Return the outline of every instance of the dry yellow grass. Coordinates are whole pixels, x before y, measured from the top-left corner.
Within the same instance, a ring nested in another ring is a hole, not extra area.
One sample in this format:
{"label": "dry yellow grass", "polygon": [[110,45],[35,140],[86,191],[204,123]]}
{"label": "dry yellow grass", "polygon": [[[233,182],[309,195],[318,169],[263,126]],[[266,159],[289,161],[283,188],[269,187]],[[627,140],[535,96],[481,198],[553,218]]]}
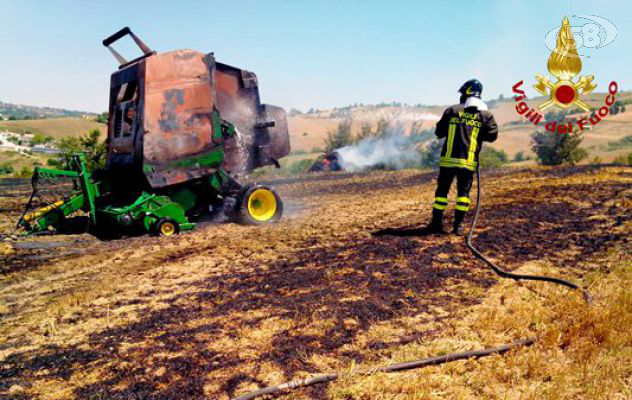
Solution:
{"label": "dry yellow grass", "polygon": [[[206,398],[223,400],[254,388],[320,372],[349,369],[351,365],[369,366],[505,342],[534,333],[544,336],[543,345],[550,346],[558,321],[560,332],[573,332],[559,315],[563,309],[584,310],[577,297],[565,297],[566,291],[543,285],[500,283],[486,268],[474,261],[460,239],[452,237],[374,237],[370,233],[386,227],[410,227],[424,223],[432,203],[435,174],[412,171],[360,174],[318,174],[276,182],[288,212],[282,223],[269,226],[207,225],[173,238],[140,237],[102,243],[84,235],[33,239],[34,243],[61,242],[56,247],[39,251],[16,247],[0,257],[0,266],[8,268],[0,276],[0,397],[51,399],[92,398]],[[487,174],[481,227],[477,230],[479,247],[509,268],[540,268],[548,273],[594,283],[597,305],[614,308],[596,287],[609,268],[601,252],[610,247],[629,245],[631,194],[629,168],[537,168]],[[398,375],[378,375],[368,378],[351,377],[330,387],[322,386],[285,395],[294,399],[359,398],[488,397],[482,368],[488,368],[491,390],[519,390],[508,394],[528,393],[530,383],[548,382],[534,371],[524,377],[510,358],[491,358]],[[543,356],[569,357],[570,344],[552,353],[544,346]],[[540,356],[537,346],[514,355]],[[0,199],[3,210],[13,210],[11,203]],[[582,384],[573,382],[575,390],[584,390]],[[433,392],[423,392],[430,382]]]}
{"label": "dry yellow grass", "polygon": [[[632,285],[631,247],[621,246],[595,255],[581,264],[592,269],[583,283],[590,287],[595,301],[588,307],[578,294],[542,284],[519,284],[504,282],[493,289],[482,304],[463,311],[462,316],[442,337],[429,342],[415,343],[399,349],[378,364],[404,361],[452,352],[468,350],[507,342],[534,335],[539,339],[532,347],[520,349],[503,356],[491,356],[483,359],[462,361],[399,374],[377,374],[366,377],[347,376],[332,386],[329,392],[332,399],[437,399],[441,398],[530,399],[626,399],[632,398],[632,292],[626,289]],[[548,268],[537,268],[538,273],[547,272]]]}
{"label": "dry yellow grass", "polygon": [[0,164],[4,164],[7,163],[12,166],[15,172],[18,172],[24,167],[31,169],[36,165],[46,165],[47,160],[54,157],[54,155],[51,155],[39,153],[27,154],[19,153],[11,151],[0,151]]}
{"label": "dry yellow grass", "polygon": [[78,136],[86,133],[93,129],[99,129],[102,133],[102,137],[105,137],[107,130],[107,125],[98,123],[91,119],[77,118],[52,118],[50,119],[27,120],[13,121],[0,121],[0,131],[4,128],[10,131],[19,133],[26,131],[29,133],[46,135],[58,139],[69,136]]}

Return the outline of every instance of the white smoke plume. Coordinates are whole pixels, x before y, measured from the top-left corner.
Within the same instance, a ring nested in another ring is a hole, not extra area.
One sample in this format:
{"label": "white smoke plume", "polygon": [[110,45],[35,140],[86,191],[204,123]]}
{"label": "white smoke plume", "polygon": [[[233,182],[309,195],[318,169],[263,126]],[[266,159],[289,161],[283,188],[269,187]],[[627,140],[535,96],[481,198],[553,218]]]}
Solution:
{"label": "white smoke plume", "polygon": [[421,162],[421,155],[418,149],[419,142],[417,138],[405,135],[402,131],[397,131],[388,134],[382,137],[368,137],[352,145],[345,146],[336,150],[340,156],[340,163],[344,170],[351,172],[355,172],[370,169],[385,169],[396,170],[418,166]]}

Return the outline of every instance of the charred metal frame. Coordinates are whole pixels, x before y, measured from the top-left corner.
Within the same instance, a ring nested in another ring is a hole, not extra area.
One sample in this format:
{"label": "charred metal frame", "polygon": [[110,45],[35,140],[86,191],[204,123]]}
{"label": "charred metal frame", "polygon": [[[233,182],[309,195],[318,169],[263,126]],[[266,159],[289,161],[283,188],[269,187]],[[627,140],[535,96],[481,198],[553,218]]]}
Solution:
{"label": "charred metal frame", "polygon": [[[281,108],[261,103],[256,75],[252,72],[215,61],[214,53],[205,54],[191,50],[180,50],[162,53],[157,53],[144,44],[129,28],[124,28],[102,42],[122,65],[111,75],[107,149],[107,170],[118,171],[121,176],[144,175],[151,188],[160,188],[201,178],[222,170],[233,175],[267,165],[278,165],[278,159],[289,154],[290,147],[286,113]],[[110,46],[126,35],[130,35],[144,54],[128,62]],[[229,121],[236,129],[235,133],[227,135],[221,121]]]}

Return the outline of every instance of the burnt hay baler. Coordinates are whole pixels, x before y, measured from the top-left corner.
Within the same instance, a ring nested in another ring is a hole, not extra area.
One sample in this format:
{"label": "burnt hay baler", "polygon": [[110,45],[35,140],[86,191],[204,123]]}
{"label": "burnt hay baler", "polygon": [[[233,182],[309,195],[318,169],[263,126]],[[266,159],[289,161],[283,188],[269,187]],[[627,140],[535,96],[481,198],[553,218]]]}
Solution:
{"label": "burnt hay baler", "polygon": [[[283,206],[278,194],[269,187],[255,184],[243,186],[239,182],[243,174],[266,165],[278,165],[278,159],[289,154],[290,148],[286,114],[282,108],[261,103],[256,75],[251,72],[216,62],[213,53],[206,54],[191,50],[182,50],[160,53],[152,51],[127,27],[102,41],[121,65],[111,76],[105,170],[91,172],[86,166],[85,156],[78,154],[69,158],[66,170],[36,168],[32,179],[33,193],[17,225],[30,234],[68,227],[70,217],[82,209],[87,216],[91,230],[97,233],[138,229],[163,235],[170,235],[195,226],[189,219],[208,211],[246,223],[259,224],[276,221],[281,217]],[[128,62],[111,45],[128,34],[144,54]],[[69,190],[56,197],[42,195],[41,183],[65,179],[71,181]]]}

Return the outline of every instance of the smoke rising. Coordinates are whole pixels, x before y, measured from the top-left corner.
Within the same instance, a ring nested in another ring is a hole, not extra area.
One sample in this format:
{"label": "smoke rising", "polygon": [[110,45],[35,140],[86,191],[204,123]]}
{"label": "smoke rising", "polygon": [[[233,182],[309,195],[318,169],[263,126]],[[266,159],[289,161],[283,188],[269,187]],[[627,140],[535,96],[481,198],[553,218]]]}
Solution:
{"label": "smoke rising", "polygon": [[422,156],[418,148],[420,141],[419,136],[412,135],[408,136],[401,131],[389,132],[384,136],[376,136],[368,137],[352,145],[345,146],[336,150],[340,156],[340,161],[343,169],[352,172],[362,171],[370,169],[383,169],[396,170],[418,166],[420,165]]}

